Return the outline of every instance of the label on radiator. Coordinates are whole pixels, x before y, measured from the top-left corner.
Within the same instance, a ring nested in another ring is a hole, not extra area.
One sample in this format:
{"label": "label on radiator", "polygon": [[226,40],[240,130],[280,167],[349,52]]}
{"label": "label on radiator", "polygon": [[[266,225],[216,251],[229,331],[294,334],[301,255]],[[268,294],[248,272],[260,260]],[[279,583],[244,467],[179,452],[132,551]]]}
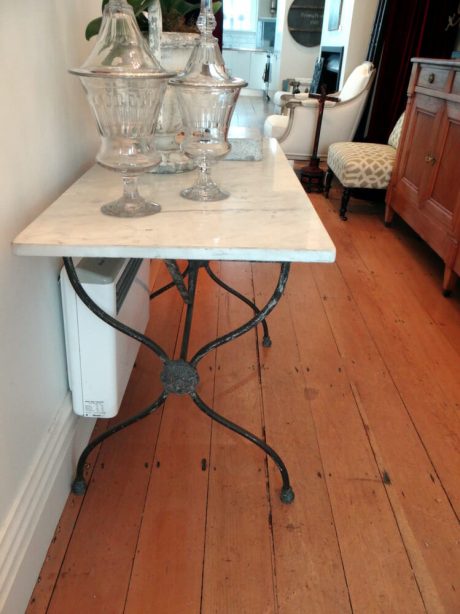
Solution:
{"label": "label on radiator", "polygon": [[84,417],[105,417],[106,413],[104,407],[104,401],[92,401],[84,400]]}

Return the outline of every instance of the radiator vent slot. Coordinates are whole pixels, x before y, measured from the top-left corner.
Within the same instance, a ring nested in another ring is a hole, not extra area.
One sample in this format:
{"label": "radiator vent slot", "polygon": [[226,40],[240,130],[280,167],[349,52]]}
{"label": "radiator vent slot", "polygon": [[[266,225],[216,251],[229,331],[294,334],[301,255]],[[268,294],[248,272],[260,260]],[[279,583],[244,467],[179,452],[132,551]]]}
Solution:
{"label": "radiator vent slot", "polygon": [[118,314],[122,306],[132,284],[136,276],[143,261],[142,259],[130,259],[128,262],[116,284],[116,310]]}

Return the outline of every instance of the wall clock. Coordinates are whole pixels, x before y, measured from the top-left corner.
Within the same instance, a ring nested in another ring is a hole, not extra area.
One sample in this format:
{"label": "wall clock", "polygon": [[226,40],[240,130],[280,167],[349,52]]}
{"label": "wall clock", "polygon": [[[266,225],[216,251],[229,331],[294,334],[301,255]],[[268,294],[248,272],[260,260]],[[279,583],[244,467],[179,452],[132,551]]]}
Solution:
{"label": "wall clock", "polygon": [[294,0],[288,12],[287,21],[288,19],[288,29],[295,41],[303,46],[310,47],[317,46],[321,43],[321,38],[325,0]]}

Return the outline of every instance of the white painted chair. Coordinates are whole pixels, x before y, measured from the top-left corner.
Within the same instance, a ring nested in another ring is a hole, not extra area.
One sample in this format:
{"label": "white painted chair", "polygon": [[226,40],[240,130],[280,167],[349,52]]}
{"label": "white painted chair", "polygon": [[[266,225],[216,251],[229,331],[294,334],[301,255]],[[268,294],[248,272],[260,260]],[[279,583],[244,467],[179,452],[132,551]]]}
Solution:
{"label": "white painted chair", "polygon": [[[373,64],[369,62],[365,62],[354,69],[346,81],[341,91],[336,95],[341,99],[337,102],[326,102],[324,112],[318,151],[319,158],[326,158],[328,149],[332,143],[340,141],[352,141],[360,121],[375,72]],[[312,152],[316,126],[318,101],[301,95],[297,100],[296,95],[285,104],[289,111],[289,115],[271,115],[266,118],[264,126],[264,136],[277,138],[287,157],[291,159],[310,159]]]}
{"label": "white painted chair", "polygon": [[309,89],[312,79],[310,78],[303,78],[297,77],[290,80],[291,87],[297,87],[300,91],[296,94],[286,91],[278,91],[273,95],[274,110],[276,114],[287,115],[289,111],[285,105],[291,100],[298,100],[307,99]]}

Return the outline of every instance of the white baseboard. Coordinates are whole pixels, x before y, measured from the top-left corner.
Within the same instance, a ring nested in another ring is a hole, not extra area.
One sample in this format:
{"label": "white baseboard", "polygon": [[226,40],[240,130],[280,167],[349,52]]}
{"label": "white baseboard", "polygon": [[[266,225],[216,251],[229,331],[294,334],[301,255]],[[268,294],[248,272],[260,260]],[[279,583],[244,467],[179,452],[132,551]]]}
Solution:
{"label": "white baseboard", "polygon": [[35,459],[16,499],[12,504],[6,521],[0,529],[0,613],[5,614],[22,614],[26,608],[69,493],[76,459],[88,441],[96,420],[79,418],[73,413],[70,393],[65,399],[37,454]]}

